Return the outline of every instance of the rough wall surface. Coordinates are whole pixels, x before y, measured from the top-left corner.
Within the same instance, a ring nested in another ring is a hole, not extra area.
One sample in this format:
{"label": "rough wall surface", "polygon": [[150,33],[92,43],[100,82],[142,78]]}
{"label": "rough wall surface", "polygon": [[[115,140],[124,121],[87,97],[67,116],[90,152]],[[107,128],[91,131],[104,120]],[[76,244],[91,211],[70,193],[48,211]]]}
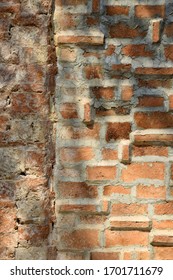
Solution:
{"label": "rough wall surface", "polygon": [[58,73],[56,83],[57,139],[55,177],[56,207],[56,217],[57,221],[51,236],[52,244],[57,250],[56,259],[142,259],[173,259],[173,191],[172,187],[173,171],[173,113],[173,95],[172,88],[173,66],[173,1],[155,0],[142,1],[120,0],[95,1],[77,0],[55,0],[54,23],[55,41],[58,65]]}
{"label": "rough wall surface", "polygon": [[[0,9],[0,162],[0,259],[131,259],[173,259],[173,100],[172,84],[173,80],[173,1],[161,0],[118,0],[36,0],[1,0]],[[56,132],[56,163],[54,166],[54,146],[55,130]],[[56,64],[59,68],[55,83]]]}
{"label": "rough wall surface", "polygon": [[21,1],[17,0],[6,1],[2,0],[0,2],[0,259],[47,259],[48,237],[52,225],[51,200],[51,191],[50,184],[54,154],[52,140],[52,134],[53,130],[50,116],[52,99],[50,94],[54,94],[54,66],[52,60],[56,65],[56,59],[52,42],[51,27],[50,21],[52,9],[50,0],[25,0]]}

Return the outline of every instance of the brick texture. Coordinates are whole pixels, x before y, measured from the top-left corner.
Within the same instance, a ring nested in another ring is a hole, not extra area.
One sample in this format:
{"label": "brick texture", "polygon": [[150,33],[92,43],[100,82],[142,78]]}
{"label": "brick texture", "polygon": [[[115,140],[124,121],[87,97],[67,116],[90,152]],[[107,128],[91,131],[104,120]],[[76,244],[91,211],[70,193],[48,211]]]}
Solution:
{"label": "brick texture", "polygon": [[170,1],[139,1],[59,0],[53,1],[43,0],[7,1],[3,0],[0,7],[0,163],[0,259],[111,260],[169,260],[173,259],[173,187],[173,94],[172,90],[173,60],[173,28]]}

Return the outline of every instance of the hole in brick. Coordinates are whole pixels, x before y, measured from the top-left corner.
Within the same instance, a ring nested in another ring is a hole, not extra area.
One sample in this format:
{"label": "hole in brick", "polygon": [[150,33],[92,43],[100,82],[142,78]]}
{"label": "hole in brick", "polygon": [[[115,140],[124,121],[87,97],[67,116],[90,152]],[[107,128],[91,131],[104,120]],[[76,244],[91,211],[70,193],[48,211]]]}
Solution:
{"label": "hole in brick", "polygon": [[11,129],[11,125],[7,125],[6,127],[6,131],[10,130]]}
{"label": "hole in brick", "polygon": [[26,176],[26,171],[23,171],[19,174],[22,176]]}

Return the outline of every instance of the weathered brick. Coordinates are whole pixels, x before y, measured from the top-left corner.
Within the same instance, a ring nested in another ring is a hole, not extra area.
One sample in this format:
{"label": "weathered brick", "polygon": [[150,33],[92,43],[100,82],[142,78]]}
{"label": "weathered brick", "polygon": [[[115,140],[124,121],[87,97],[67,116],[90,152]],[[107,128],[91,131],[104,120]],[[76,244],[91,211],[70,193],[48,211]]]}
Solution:
{"label": "weathered brick", "polygon": [[110,37],[113,38],[133,38],[131,39],[138,37],[145,37],[146,33],[147,32],[143,31],[138,27],[132,27],[125,23],[117,23],[112,26],[110,26]]}
{"label": "weathered brick", "polygon": [[165,250],[165,247],[154,247],[154,260],[172,260],[173,256],[173,247],[167,247]]}
{"label": "weathered brick", "polygon": [[106,14],[110,16],[119,15],[129,15],[129,10],[131,9],[127,6],[120,6],[117,5],[113,6],[106,6]]}
{"label": "weathered brick", "polygon": [[157,112],[136,112],[134,116],[135,121],[137,126],[141,128],[147,129],[152,128],[158,129],[163,128],[172,128],[173,119],[173,115],[171,113],[163,112],[159,112],[155,111]]}
{"label": "weathered brick", "polygon": [[157,107],[164,106],[164,99],[163,97],[155,96],[143,95],[145,96],[139,97],[139,99],[138,106],[143,107]]}
{"label": "weathered brick", "polygon": [[108,248],[116,246],[132,246],[136,245],[143,246],[147,246],[148,244],[148,233],[146,232],[140,232],[140,235],[138,231],[112,231],[106,230],[105,234],[106,242],[106,247]]}
{"label": "weathered brick", "polygon": [[165,5],[136,5],[135,8],[135,16],[141,18],[145,18],[158,17],[156,16],[160,17],[164,17],[165,13]]}
{"label": "weathered brick", "polygon": [[133,215],[146,215],[148,210],[147,211],[147,206],[146,204],[130,203],[132,204],[120,203],[116,203],[112,205],[111,215],[121,216],[128,215],[126,216]]}
{"label": "weathered brick", "polygon": [[92,94],[98,99],[102,98],[106,100],[110,100],[113,99],[114,95],[115,88],[113,87],[104,87],[106,88],[100,87],[93,87],[95,88],[91,88]]}
{"label": "weathered brick", "polygon": [[94,157],[94,153],[92,148],[90,147],[69,147],[67,148],[62,148],[60,151],[60,155],[62,160],[66,162],[73,162],[86,161],[90,160]]}
{"label": "weathered brick", "polygon": [[98,248],[99,246],[99,230],[81,229],[80,230],[76,230],[71,232],[64,232],[62,236],[61,237],[61,241],[63,248],[74,249],[89,249]]}
{"label": "weathered brick", "polygon": [[144,185],[138,185],[136,190],[137,192],[137,198],[146,199],[166,199],[166,188],[165,186],[157,187],[156,187],[153,185],[148,186]]}
{"label": "weathered brick", "polygon": [[128,139],[129,137],[129,136],[131,129],[131,124],[128,122],[121,122],[123,123],[118,122],[116,123],[108,123],[106,135],[106,141],[110,142],[111,140],[124,139]]}
{"label": "weathered brick", "polygon": [[92,186],[88,185],[84,182],[59,182],[58,187],[58,192],[61,198],[96,198],[98,195],[98,190],[96,186]]}
{"label": "weathered brick", "polygon": [[168,155],[168,149],[167,147],[159,146],[153,146],[155,145],[151,146],[142,147],[134,146],[133,149],[133,154],[135,157],[148,156],[162,156],[167,157]]}
{"label": "weathered brick", "polygon": [[122,187],[124,186],[118,185],[113,186],[111,185],[107,185],[109,186],[105,186],[104,189],[103,195],[109,196],[114,195],[130,195],[131,191],[130,188]]}
{"label": "weathered brick", "polygon": [[89,259],[94,260],[118,260],[120,259],[120,255],[119,252],[92,252],[91,254],[91,258]]}
{"label": "weathered brick", "polygon": [[131,57],[152,57],[153,55],[153,51],[149,50],[147,47],[147,45],[143,44],[135,45],[137,44],[129,44],[131,45],[127,45],[122,48],[122,52],[123,54],[128,56]]}
{"label": "weathered brick", "polygon": [[[155,162],[147,163],[135,162],[133,163],[132,163],[122,170],[122,177],[121,177],[124,182],[132,182],[136,180],[146,179],[150,179],[154,180],[155,179],[160,180],[164,180],[165,174],[165,167],[163,163]],[[159,173],[158,171],[159,169]]]}
{"label": "weathered brick", "polygon": [[94,167],[88,166],[87,169],[87,176],[88,180],[112,180],[116,178],[116,167],[112,166],[92,166]]}

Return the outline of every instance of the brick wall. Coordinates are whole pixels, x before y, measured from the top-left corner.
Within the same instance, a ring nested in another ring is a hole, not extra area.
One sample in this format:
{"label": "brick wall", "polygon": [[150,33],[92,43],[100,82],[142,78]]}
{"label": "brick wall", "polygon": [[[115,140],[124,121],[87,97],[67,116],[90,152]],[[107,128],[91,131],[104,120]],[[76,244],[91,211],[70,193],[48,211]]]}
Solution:
{"label": "brick wall", "polygon": [[8,1],[4,0],[0,2],[0,122],[0,259],[43,259],[47,258],[48,235],[51,228],[53,216],[51,212],[51,182],[52,165],[54,161],[53,129],[51,120],[53,115],[52,107],[54,95],[54,79],[56,59],[54,48],[52,43],[51,20],[51,1],[47,0],[42,1],[40,0],[35,1],[23,0],[25,1],[14,0]]}
{"label": "brick wall", "polygon": [[172,1],[130,1],[117,1],[55,0],[54,23],[55,42],[58,66],[58,74],[56,80],[56,91],[55,95],[57,116],[56,161],[54,186],[56,194],[56,202],[55,206],[56,222],[50,239],[56,253],[53,258],[62,259],[142,259],[173,259],[173,191],[172,187],[173,173],[173,132],[172,128],[173,120],[173,94],[172,90],[173,64],[173,18],[172,14],[173,8]]}
{"label": "brick wall", "polygon": [[0,4],[0,109],[0,259],[131,259],[173,259],[173,132],[172,128],[173,118],[173,94],[172,90],[173,74],[173,5],[171,0],[139,0],[134,1],[128,0],[54,0],[15,0],[7,1],[3,0]]}

